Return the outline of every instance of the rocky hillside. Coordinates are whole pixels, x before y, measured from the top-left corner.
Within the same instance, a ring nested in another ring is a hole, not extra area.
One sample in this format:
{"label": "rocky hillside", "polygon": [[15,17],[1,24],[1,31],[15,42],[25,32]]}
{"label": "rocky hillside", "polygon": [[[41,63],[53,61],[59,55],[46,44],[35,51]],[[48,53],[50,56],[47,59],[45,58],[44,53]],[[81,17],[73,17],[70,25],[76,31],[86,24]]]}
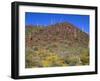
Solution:
{"label": "rocky hillside", "polygon": [[[25,35],[26,39],[25,37],[26,49],[26,55],[28,56],[31,51],[32,55],[33,55],[37,54],[35,53],[36,51],[45,50],[46,52],[50,51],[49,52],[55,55],[57,55],[57,57],[59,57],[63,60],[65,65],[84,65],[89,64],[89,57],[88,59],[89,54],[89,50],[88,46],[89,40],[89,35],[83,31],[79,29],[73,25],[69,23],[65,22],[62,23],[56,23],[56,24],[45,27],[41,26],[26,26],[25,34],[27,35]],[[74,58],[71,58],[77,60],[77,63],[70,63],[72,62],[66,58],[69,58],[72,57]],[[86,59],[85,61],[87,62],[82,63],[81,55],[86,55],[87,57],[82,60]],[[41,62],[40,65],[38,66],[38,63],[36,66],[39,67],[40,66],[42,67],[43,66]],[[35,66],[35,65],[27,65],[28,63],[26,65],[26,67],[31,66]],[[52,66],[57,66],[56,62],[55,65],[49,65]],[[66,59],[71,62],[68,62],[67,64]],[[47,57],[50,54],[46,54]],[[42,59],[40,59],[40,61],[44,60]],[[37,56],[41,58],[41,56]],[[58,66],[60,64],[59,62]]]}

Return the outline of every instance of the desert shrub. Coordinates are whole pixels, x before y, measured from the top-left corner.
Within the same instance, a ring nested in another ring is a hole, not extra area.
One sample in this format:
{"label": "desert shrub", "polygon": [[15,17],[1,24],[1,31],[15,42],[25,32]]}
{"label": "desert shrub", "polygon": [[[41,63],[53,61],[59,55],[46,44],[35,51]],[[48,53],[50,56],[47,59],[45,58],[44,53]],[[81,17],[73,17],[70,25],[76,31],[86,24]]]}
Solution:
{"label": "desert shrub", "polygon": [[34,51],[38,51],[38,47],[34,47]]}
{"label": "desert shrub", "polygon": [[68,64],[65,64],[63,59],[62,59],[56,54],[51,53],[53,54],[51,55],[46,57],[42,62],[43,67],[58,66],[66,66]]}
{"label": "desert shrub", "polygon": [[26,66],[27,68],[36,67],[51,67],[56,66],[54,67],[59,66],[74,66],[81,65],[85,65],[89,64],[89,53],[88,49],[84,49],[79,53],[82,53],[78,55],[76,54],[69,54],[68,56],[64,56],[64,57],[59,56],[59,54],[55,54],[58,52],[50,51],[50,49],[48,49],[41,47],[43,48],[39,47],[34,47],[34,50],[32,49],[29,50],[28,48],[26,51],[26,57],[25,55],[26,60],[25,58]]}
{"label": "desert shrub", "polygon": [[25,63],[26,68],[32,68],[30,67],[35,66],[35,63],[32,59],[33,55],[30,53],[31,54],[26,54]]}
{"label": "desert shrub", "polygon": [[80,62],[79,61],[79,57],[74,55],[69,56],[65,57],[65,62],[70,66],[74,66],[79,64]]}
{"label": "desert shrub", "polygon": [[41,67],[42,66],[41,63],[41,57],[34,52],[32,53],[26,54],[25,59],[26,68],[37,67]]}
{"label": "desert shrub", "polygon": [[37,67],[45,67],[58,66],[66,66],[67,65],[64,61],[60,56],[57,55],[59,54],[56,54],[52,52],[51,52],[48,50],[42,48],[38,48],[38,50],[33,52],[30,52],[26,54],[26,60],[25,58],[26,62],[26,68]]}
{"label": "desert shrub", "polygon": [[89,50],[88,49],[84,49],[81,54],[80,57],[80,59],[83,65],[88,65],[89,63]]}

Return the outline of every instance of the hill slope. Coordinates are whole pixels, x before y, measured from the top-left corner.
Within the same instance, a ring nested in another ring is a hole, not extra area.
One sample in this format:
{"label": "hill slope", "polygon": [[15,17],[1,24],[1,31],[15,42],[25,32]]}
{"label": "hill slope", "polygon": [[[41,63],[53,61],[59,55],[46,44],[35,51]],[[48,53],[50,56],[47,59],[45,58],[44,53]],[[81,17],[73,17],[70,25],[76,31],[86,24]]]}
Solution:
{"label": "hill slope", "polygon": [[[79,65],[84,65],[89,64],[89,50],[88,46],[89,40],[89,35],[76,27],[73,25],[69,23],[65,22],[61,23],[58,23],[53,25],[47,26],[49,27],[35,26],[26,26],[26,32],[25,30],[26,34],[25,42],[26,44],[26,67],[33,67],[37,66],[35,67],[52,66],[63,66],[64,64],[64,66],[68,65],[66,66]],[[27,59],[27,57],[32,58],[29,62],[29,59]],[[37,57],[37,61],[35,62],[34,63],[34,59],[36,60]],[[58,61],[62,61],[62,63],[59,63],[60,62]],[[46,62],[51,62],[53,63],[48,63]],[[34,58],[31,57],[34,55]],[[51,57],[51,61],[50,60],[50,55]],[[35,65],[30,65],[30,64],[34,64]],[[49,58],[49,61],[48,60],[47,58]],[[56,60],[56,61],[54,60],[55,58]],[[42,62],[43,60],[43,64]],[[55,62],[59,62],[57,63]],[[29,56],[30,54],[30,57]],[[36,58],[35,57],[36,55]],[[52,57],[53,56],[55,57]]]}

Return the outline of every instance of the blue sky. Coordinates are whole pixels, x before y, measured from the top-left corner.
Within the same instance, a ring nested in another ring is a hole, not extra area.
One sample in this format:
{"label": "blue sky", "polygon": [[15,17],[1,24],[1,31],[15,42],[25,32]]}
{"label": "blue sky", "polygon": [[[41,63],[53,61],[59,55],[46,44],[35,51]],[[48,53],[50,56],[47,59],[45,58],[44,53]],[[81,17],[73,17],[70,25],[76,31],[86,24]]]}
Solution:
{"label": "blue sky", "polygon": [[84,29],[84,32],[89,33],[89,22],[90,20],[89,15],[80,15],[66,14],[59,14],[45,13],[40,13],[26,12],[25,15],[25,25],[42,25],[47,26],[53,24],[55,24],[61,22],[68,22],[74,25],[80,29],[82,29],[80,30]]}

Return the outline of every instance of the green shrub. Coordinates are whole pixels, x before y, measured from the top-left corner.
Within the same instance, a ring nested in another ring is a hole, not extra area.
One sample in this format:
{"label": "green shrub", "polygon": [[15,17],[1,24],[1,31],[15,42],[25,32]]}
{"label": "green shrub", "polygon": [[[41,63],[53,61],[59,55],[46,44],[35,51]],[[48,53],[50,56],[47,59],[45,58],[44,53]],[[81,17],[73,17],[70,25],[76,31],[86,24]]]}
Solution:
{"label": "green shrub", "polygon": [[69,66],[73,66],[78,65],[80,64],[79,57],[74,55],[69,56],[65,57],[65,61]]}
{"label": "green shrub", "polygon": [[80,59],[83,65],[88,65],[89,63],[89,50],[88,49],[84,49],[82,52],[81,56],[80,54]]}

